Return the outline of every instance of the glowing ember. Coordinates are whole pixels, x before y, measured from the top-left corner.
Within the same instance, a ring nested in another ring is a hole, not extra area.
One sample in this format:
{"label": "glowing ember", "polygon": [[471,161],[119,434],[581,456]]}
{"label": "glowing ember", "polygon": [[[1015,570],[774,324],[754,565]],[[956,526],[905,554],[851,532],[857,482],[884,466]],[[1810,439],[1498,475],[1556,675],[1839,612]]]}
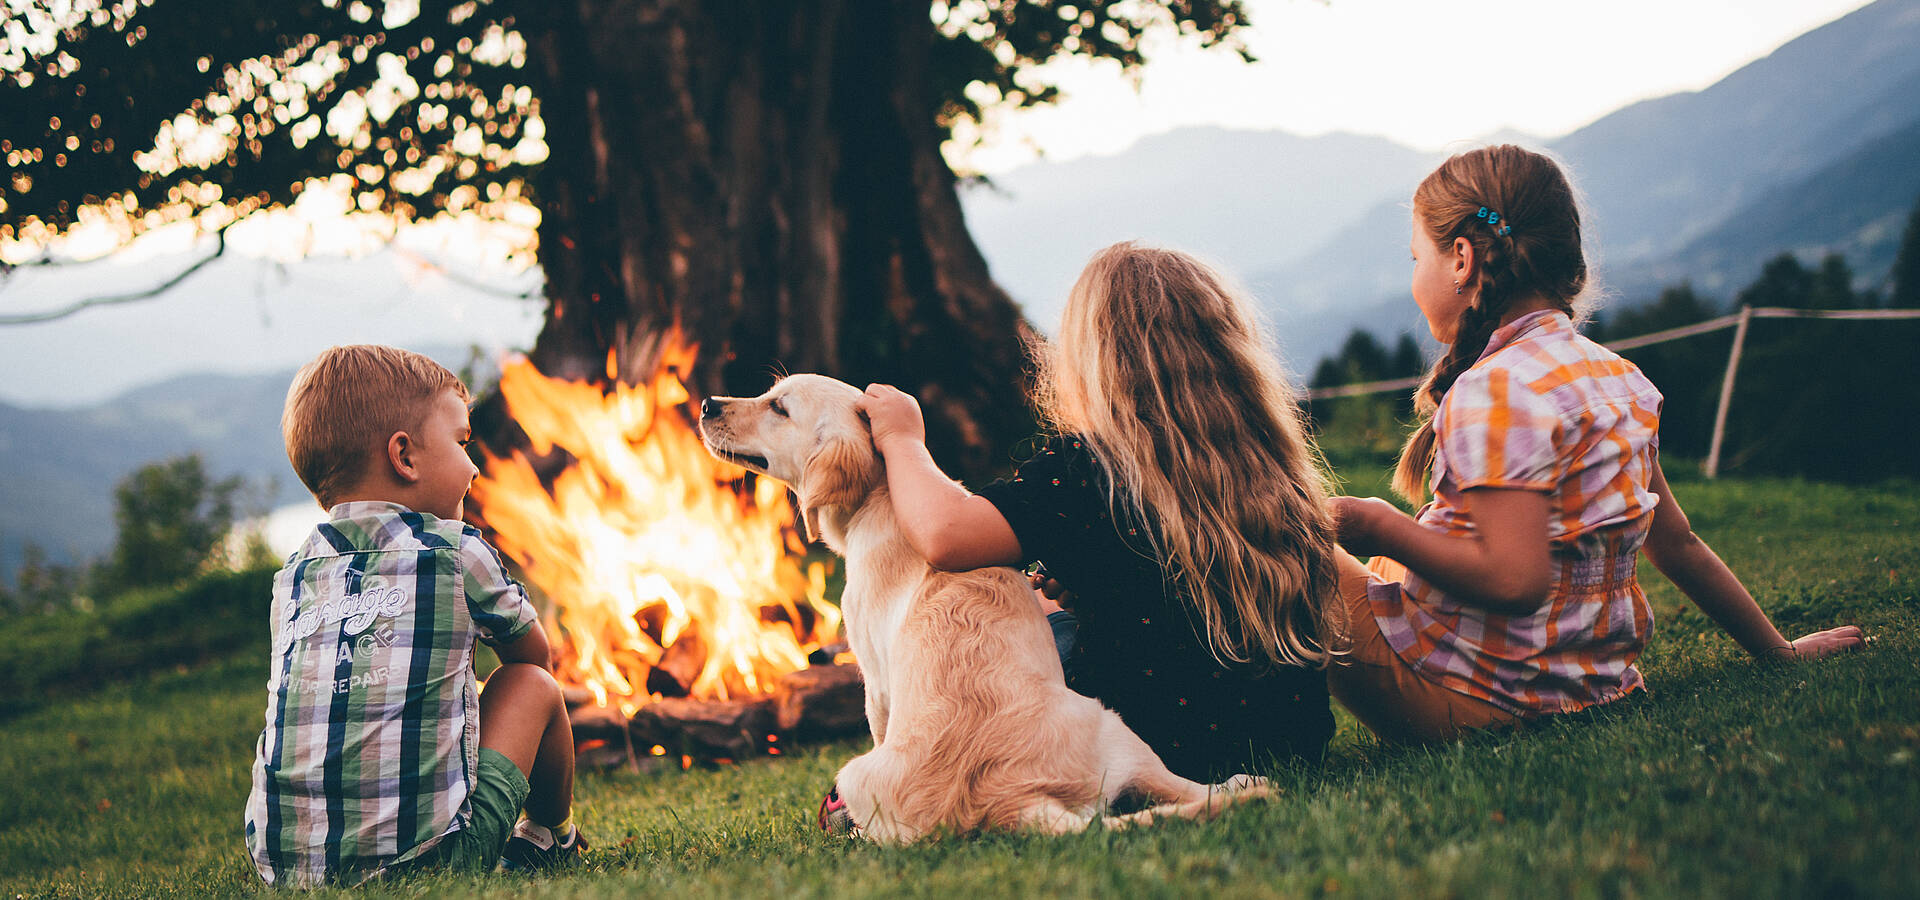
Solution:
{"label": "glowing ember", "polygon": [[561,681],[587,688],[601,705],[616,704],[628,716],[657,693],[647,685],[667,674],[694,699],[735,699],[767,693],[780,675],[807,667],[807,653],[837,638],[839,610],[824,600],[825,570],[818,562],[801,571],[803,546],[784,486],[765,478],[748,487],[745,470],[712,457],[701,445],[680,373],[689,372],[696,353],[670,337],[652,384],[614,387],[547,379],[522,357],[505,365],[499,385],[511,417],[526,431],[538,456],[561,447],[574,457],[548,490],[522,453],[505,460],[490,455],[471,492],[499,549],[520,564],[523,575],[547,599],[546,629],[555,643]]}

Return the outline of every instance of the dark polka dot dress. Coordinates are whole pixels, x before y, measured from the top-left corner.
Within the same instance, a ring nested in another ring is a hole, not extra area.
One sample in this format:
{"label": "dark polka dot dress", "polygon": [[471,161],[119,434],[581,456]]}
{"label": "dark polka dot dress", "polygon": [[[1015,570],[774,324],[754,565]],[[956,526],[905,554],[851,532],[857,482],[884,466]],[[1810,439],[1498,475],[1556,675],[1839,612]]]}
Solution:
{"label": "dark polka dot dress", "polygon": [[1070,686],[1115,710],[1177,774],[1209,782],[1280,759],[1319,759],[1334,728],[1323,672],[1307,668],[1231,666],[1216,662],[1192,623],[1197,620],[1154,555],[1147,526],[1126,514],[1116,519],[1109,510],[1104,473],[1080,440],[1070,435],[1043,438],[1013,477],[990,484],[978,491],[1006,517],[1029,560],[1038,560],[1073,593],[1079,634],[1067,667]]}

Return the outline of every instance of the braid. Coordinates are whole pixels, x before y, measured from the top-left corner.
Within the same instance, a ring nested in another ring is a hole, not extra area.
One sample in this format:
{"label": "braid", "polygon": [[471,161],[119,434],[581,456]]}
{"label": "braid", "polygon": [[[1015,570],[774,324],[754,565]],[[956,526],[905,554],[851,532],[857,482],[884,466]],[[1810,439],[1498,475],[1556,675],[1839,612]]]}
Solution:
{"label": "braid", "polygon": [[1478,358],[1499,322],[1499,315],[1489,312],[1492,307],[1484,302],[1470,307],[1462,314],[1457,338],[1430,376],[1425,388],[1420,406],[1429,417],[1438,408],[1438,404],[1453,384]]}
{"label": "braid", "polygon": [[1416,407],[1421,421],[1403,449],[1393,480],[1394,490],[1410,501],[1418,503],[1424,499],[1426,475],[1432,465],[1437,437],[1432,421],[1441,400],[1456,380],[1476,362],[1500,320],[1500,315],[1488,311],[1495,308],[1483,301],[1470,306],[1462,314],[1456,339],[1447,352],[1435,365],[1416,395]]}

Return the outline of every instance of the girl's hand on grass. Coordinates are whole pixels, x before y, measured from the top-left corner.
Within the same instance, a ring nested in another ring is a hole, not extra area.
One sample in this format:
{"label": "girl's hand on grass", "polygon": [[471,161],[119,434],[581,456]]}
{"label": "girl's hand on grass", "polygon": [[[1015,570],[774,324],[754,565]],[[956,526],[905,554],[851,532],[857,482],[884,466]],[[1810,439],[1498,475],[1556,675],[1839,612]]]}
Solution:
{"label": "girl's hand on grass", "polygon": [[1381,532],[1380,523],[1401,514],[1391,502],[1375,497],[1362,498],[1346,496],[1334,496],[1328,501],[1334,517],[1338,543],[1354,556],[1372,556],[1380,554],[1385,548],[1378,546],[1378,536]]}
{"label": "girl's hand on grass", "polygon": [[863,395],[856,403],[856,407],[868,420],[874,446],[884,456],[893,442],[907,440],[925,443],[925,426],[922,412],[915,398],[890,385],[870,384]]}
{"label": "girl's hand on grass", "polygon": [[1809,634],[1792,641],[1787,647],[1777,649],[1768,653],[1765,658],[1776,661],[1801,660],[1815,660],[1858,649],[1864,646],[1865,641],[1861,629],[1856,626],[1848,625]]}

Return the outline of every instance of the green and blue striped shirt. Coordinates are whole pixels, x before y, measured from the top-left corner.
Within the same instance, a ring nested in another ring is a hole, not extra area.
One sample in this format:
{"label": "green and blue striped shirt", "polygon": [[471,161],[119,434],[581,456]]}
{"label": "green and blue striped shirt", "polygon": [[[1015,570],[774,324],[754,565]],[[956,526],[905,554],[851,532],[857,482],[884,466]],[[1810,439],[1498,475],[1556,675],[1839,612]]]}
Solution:
{"label": "green and blue striped shirt", "polygon": [[259,737],[246,816],[247,843],[259,873],[270,883],[298,885],[358,881],[388,865],[415,857],[470,822],[469,796],[478,768],[478,702],[473,660],[476,638],[495,646],[521,638],[538,619],[522,587],[508,576],[499,555],[474,528],[390,503],[362,501],[336,505],[275,578],[272,612],[272,655],[264,730]]}

